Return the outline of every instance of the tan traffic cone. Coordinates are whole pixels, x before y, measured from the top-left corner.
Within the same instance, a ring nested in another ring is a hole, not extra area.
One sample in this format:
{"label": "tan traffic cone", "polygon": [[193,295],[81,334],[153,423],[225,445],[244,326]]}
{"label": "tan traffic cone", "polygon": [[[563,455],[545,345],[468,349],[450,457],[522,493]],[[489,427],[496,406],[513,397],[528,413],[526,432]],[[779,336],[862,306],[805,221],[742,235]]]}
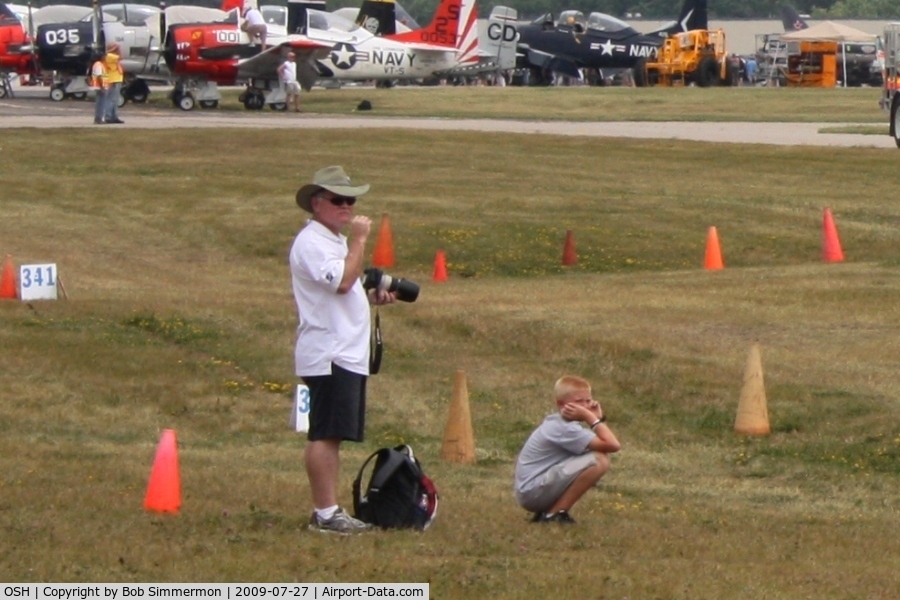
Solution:
{"label": "tan traffic cone", "polygon": [[748,356],[743,379],[743,385],[740,397],[734,428],[736,433],[751,435],[766,435],[771,432],[770,428],[760,355],[760,349],[758,344],[754,343]]}
{"label": "tan traffic cone", "polygon": [[562,266],[573,266],[577,264],[577,255],[575,247],[574,235],[572,230],[567,230],[564,245],[562,260]]}
{"label": "tan traffic cone", "polygon": [[475,463],[475,447],[468,398],[466,379],[464,370],[457,370],[455,377],[452,399],[441,451],[441,458],[448,461],[466,464]]}
{"label": "tan traffic cone", "polygon": [[159,512],[178,513],[181,503],[180,472],[178,462],[175,431],[167,428],[162,434],[152,468],[144,503],[144,510]]}
{"label": "tan traffic cone", "polygon": [[394,267],[394,254],[392,234],[390,223],[389,214],[383,213],[382,219],[373,254],[372,262],[372,266],[377,267]]}

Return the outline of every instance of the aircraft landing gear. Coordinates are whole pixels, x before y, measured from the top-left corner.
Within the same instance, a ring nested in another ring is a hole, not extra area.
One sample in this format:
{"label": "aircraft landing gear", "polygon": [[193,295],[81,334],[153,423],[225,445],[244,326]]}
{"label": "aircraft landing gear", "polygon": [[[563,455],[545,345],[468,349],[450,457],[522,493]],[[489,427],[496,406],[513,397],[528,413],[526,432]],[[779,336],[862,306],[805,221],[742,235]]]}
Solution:
{"label": "aircraft landing gear", "polygon": [[204,109],[214,109],[218,107],[219,103],[217,100],[199,100],[199,106]]}
{"label": "aircraft landing gear", "polygon": [[261,91],[254,89],[247,89],[238,99],[244,104],[246,110],[260,110],[264,108],[265,102],[265,96]]}
{"label": "aircraft landing gear", "polygon": [[275,111],[280,111],[282,112],[287,110],[287,104],[285,103],[272,103],[271,105],[270,103],[270,108]]}
{"label": "aircraft landing gear", "polygon": [[150,90],[148,84],[143,79],[135,79],[123,87],[123,93],[126,99],[131,100],[133,103],[142,104],[146,102],[149,96]]}
{"label": "aircraft landing gear", "polygon": [[193,110],[196,104],[193,95],[189,92],[181,95],[178,104],[178,108],[184,111],[188,111]]}
{"label": "aircraft landing gear", "polygon": [[49,95],[51,100],[55,102],[59,102],[65,99],[66,95],[64,87],[60,85],[52,87]]}

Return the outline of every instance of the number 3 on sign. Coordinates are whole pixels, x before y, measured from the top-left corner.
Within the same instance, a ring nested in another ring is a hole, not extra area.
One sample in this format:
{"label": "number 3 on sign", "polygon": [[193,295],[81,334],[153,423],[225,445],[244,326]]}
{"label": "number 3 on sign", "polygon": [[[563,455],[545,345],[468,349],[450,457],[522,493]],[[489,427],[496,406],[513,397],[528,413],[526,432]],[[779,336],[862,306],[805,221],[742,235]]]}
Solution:
{"label": "number 3 on sign", "polygon": [[291,416],[291,425],[296,432],[307,432],[309,428],[309,421],[310,401],[309,388],[303,384],[297,386],[294,404]]}
{"label": "number 3 on sign", "polygon": [[57,284],[58,281],[56,263],[50,264],[26,265],[20,266],[20,275],[21,301],[46,299],[53,300],[58,299]]}

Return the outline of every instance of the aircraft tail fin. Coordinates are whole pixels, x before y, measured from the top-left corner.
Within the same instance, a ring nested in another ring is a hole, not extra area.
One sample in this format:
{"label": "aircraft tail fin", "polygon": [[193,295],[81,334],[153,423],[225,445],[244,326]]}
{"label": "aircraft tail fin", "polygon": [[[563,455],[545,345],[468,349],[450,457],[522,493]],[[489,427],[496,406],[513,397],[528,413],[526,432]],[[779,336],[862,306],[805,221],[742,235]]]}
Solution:
{"label": "aircraft tail fin", "polygon": [[10,9],[9,9],[5,3],[0,3],[0,21],[4,20],[13,21],[18,21],[18,19],[14,12]]}
{"label": "aircraft tail fin", "polygon": [[424,44],[434,47],[439,47],[459,51],[458,62],[463,63],[478,62],[478,52],[477,13],[474,0],[441,0],[431,22],[428,26],[408,32],[392,35],[390,39],[403,42],[417,44]]}
{"label": "aircraft tail fin", "polygon": [[396,5],[394,0],[364,0],[359,10],[356,20],[356,24],[373,34],[377,36],[384,36],[396,34]]}
{"label": "aircraft tail fin", "polygon": [[698,29],[708,29],[708,17],[707,0],[685,0],[680,12],[676,21],[658,30],[649,33],[646,35],[658,35],[665,37],[680,32]]}
{"label": "aircraft tail fin", "polygon": [[481,56],[495,63],[497,69],[504,70],[515,68],[516,60],[516,44],[518,39],[517,22],[518,15],[516,9],[502,6],[495,6],[487,20],[479,20],[479,52]]}
{"label": "aircraft tail fin", "polygon": [[238,9],[239,13],[241,11],[245,3],[245,0],[222,0],[222,3],[220,7],[221,10],[226,13],[234,9]]}
{"label": "aircraft tail fin", "polygon": [[781,10],[783,27],[786,32],[797,31],[809,28],[809,26],[793,6],[787,4],[783,4]]}

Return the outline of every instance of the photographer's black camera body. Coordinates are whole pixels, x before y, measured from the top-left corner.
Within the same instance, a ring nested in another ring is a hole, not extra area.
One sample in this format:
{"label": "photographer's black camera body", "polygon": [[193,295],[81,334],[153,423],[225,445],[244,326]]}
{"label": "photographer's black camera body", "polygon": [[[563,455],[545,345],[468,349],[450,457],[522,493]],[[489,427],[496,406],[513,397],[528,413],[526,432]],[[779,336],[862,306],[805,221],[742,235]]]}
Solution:
{"label": "photographer's black camera body", "polygon": [[417,299],[420,289],[419,285],[412,281],[407,279],[392,276],[385,274],[383,270],[372,267],[365,269],[362,284],[366,291],[373,289],[396,293],[397,299],[406,302],[413,302]]}

